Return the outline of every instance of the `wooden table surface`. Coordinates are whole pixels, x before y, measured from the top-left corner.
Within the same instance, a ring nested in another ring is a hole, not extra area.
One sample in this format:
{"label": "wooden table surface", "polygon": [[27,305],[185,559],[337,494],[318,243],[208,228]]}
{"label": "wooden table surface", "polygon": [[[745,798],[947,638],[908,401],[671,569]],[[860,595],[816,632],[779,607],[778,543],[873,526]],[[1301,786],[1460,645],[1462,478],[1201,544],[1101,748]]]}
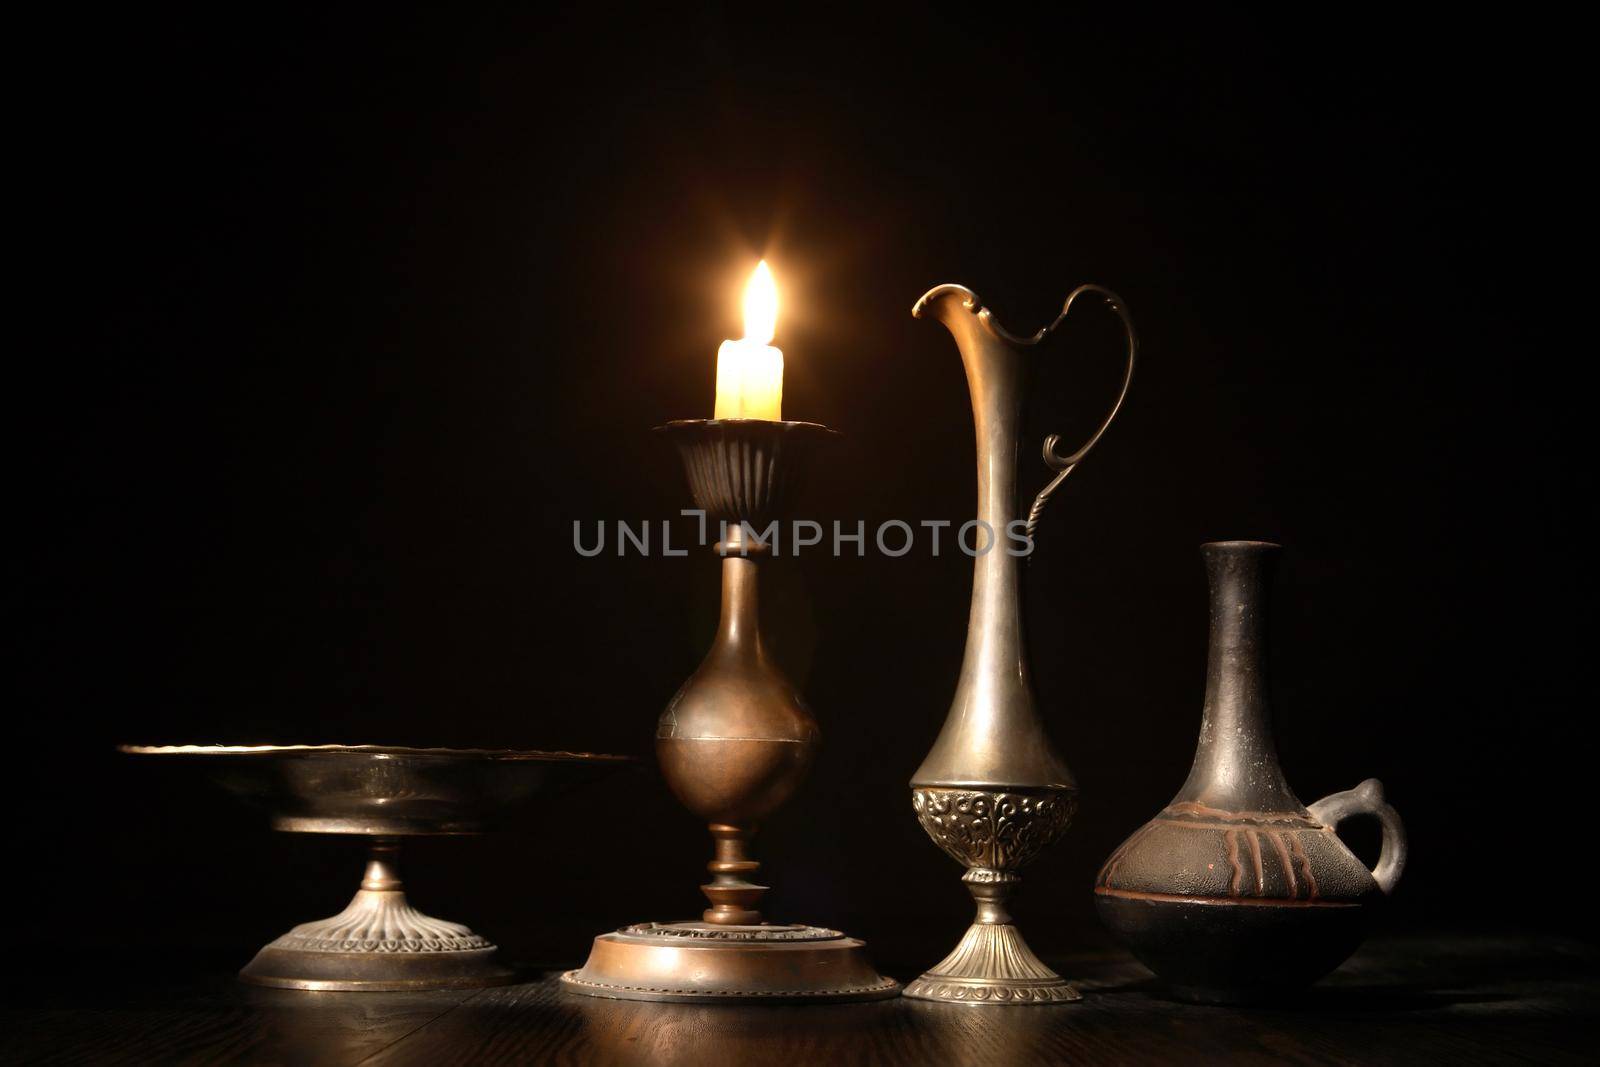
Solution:
{"label": "wooden table surface", "polygon": [[65,977],[13,990],[3,1008],[0,1060],[6,1063],[154,1063],[417,1064],[544,1062],[584,1064],[829,1064],[1247,1063],[1258,1062],[1348,1063],[1600,1062],[1596,952],[1577,942],[1525,937],[1440,937],[1388,938],[1371,944],[1296,1004],[1250,1010],[1175,1004],[1128,956],[1107,952],[1053,960],[1086,994],[1077,1004],[989,1009],[904,1000],[837,1006],[728,1006],[659,1005],[573,997],[558,990],[554,972],[533,973],[525,984],[483,990],[410,994],[317,993],[256,989],[234,982],[226,959],[84,960]]}

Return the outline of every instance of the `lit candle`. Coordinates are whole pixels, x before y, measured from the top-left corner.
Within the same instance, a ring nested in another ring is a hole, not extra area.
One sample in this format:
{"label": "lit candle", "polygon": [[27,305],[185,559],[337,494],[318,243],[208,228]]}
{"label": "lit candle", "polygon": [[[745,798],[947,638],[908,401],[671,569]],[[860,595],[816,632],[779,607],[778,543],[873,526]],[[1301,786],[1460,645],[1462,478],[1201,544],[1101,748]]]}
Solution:
{"label": "lit candle", "polygon": [[750,419],[781,421],[783,358],[780,350],[770,345],[775,333],[777,294],[771,271],[763,259],[755,268],[744,294],[744,339],[723,341],[718,353],[714,418],[719,419]]}

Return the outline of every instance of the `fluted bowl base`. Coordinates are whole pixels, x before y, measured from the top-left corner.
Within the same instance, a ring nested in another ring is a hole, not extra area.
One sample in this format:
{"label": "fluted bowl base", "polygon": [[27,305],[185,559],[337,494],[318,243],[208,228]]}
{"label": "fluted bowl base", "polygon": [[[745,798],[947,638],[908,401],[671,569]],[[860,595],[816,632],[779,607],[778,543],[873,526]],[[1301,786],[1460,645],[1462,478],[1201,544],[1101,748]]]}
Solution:
{"label": "fluted bowl base", "polygon": [[[396,991],[478,987],[513,982],[515,973],[497,961],[497,946],[461,924],[435,918],[413,907],[400,887],[392,859],[378,858],[369,865],[369,878],[392,879],[393,889],[360,889],[345,909],[333,917],[302,924],[262,948],[239,975],[247,983],[283,988],[342,991]],[[375,850],[374,856],[391,858],[396,849],[391,847]]]}
{"label": "fluted bowl base", "polygon": [[266,945],[240,973],[239,980],[254,985],[305,990],[363,992],[415,991],[436,989],[471,988],[507,984],[516,980],[516,972],[498,962],[496,948],[422,953],[368,952],[339,953],[286,949]]}

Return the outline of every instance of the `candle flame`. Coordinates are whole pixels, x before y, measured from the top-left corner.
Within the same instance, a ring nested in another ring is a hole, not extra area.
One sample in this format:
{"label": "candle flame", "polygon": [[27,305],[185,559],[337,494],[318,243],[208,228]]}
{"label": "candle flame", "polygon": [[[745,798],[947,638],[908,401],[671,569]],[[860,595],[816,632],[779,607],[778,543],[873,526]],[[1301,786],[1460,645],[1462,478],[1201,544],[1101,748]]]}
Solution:
{"label": "candle flame", "polygon": [[769,345],[775,335],[778,300],[776,286],[770,269],[763,258],[757,265],[748,283],[744,294],[743,307],[746,339],[755,341],[763,345]]}

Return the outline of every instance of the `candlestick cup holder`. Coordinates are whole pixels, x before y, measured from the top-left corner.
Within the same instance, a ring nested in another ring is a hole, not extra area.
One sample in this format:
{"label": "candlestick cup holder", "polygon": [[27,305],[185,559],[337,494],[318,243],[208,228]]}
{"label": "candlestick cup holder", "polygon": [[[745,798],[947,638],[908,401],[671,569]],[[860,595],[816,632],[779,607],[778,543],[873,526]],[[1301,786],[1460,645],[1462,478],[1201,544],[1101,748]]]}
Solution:
{"label": "candlestick cup holder", "polygon": [[659,719],[655,747],[664,779],[679,801],[708,825],[714,844],[709,883],[701,887],[710,905],[698,921],[637,924],[597,937],[585,967],[562,976],[568,992],[619,999],[702,1002],[862,1001],[896,995],[900,986],[873,969],[861,941],[818,926],[766,923],[758,907],[766,888],[755,880],[760,865],[749,852],[756,828],[787,801],[811,767],[819,739],[818,724],[793,687],[767,655],[761,632],[757,599],[759,567],[771,551],[764,535],[782,515],[788,492],[809,450],[837,434],[817,423],[756,420],[679,420],[658,428],[680,448],[695,504],[725,531],[715,548],[722,561],[721,619],[716,637],[702,664],[674,696]]}

